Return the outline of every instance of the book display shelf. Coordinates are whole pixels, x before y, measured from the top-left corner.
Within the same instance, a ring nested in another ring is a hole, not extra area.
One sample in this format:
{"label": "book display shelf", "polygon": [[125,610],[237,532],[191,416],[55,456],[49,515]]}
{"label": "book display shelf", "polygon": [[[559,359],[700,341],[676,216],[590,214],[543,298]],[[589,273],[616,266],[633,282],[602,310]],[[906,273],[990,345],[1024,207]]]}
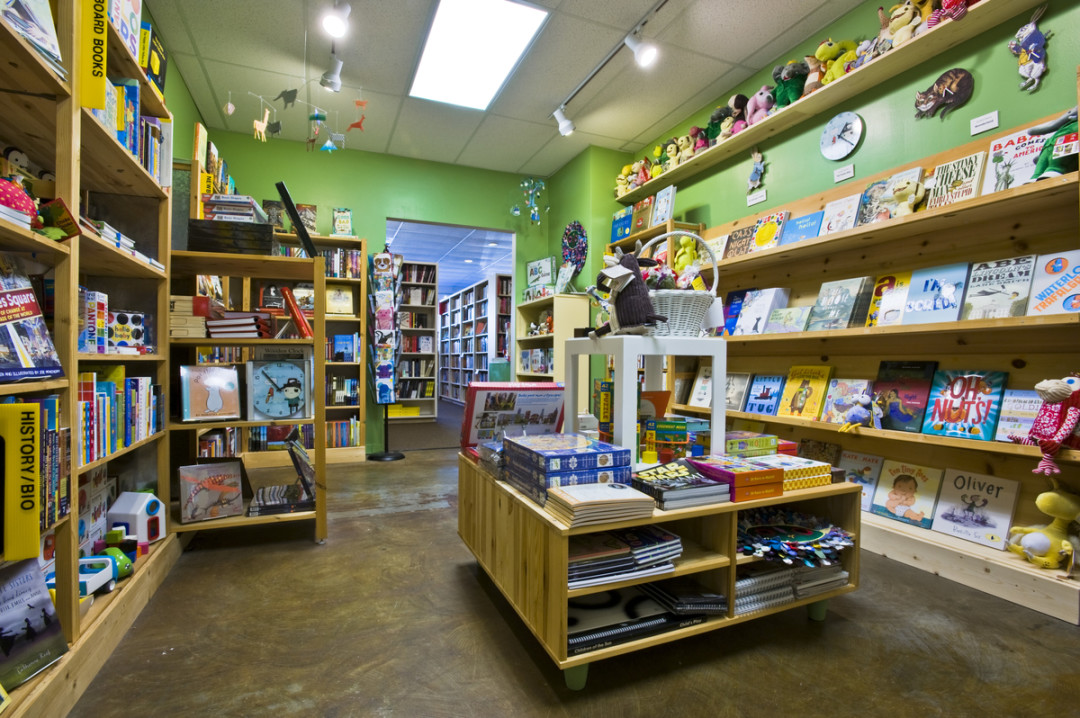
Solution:
{"label": "book display shelf", "polygon": [[[567,382],[563,350],[565,340],[573,338],[576,329],[589,327],[589,298],[585,295],[559,294],[517,304],[514,326],[517,334],[515,342],[515,353],[512,359],[515,381]],[[578,401],[580,410],[586,410],[588,401],[588,371],[578,371]],[[532,327],[536,327],[540,333],[530,333]],[[548,323],[552,331],[543,330]]]}
{"label": "book display shelf", "polygon": [[[71,59],[77,56],[84,2],[61,0],[53,3],[59,47],[69,79],[61,79],[22,37],[0,22],[1,85],[9,92],[0,121],[0,139],[26,153],[32,165],[54,171],[55,197],[62,198],[77,219],[80,207],[134,239],[138,252],[165,265],[160,268],[88,230],[70,239],[54,241],[0,219],[0,254],[18,259],[29,275],[43,274],[51,287],[51,313],[43,306],[47,325],[63,371],[60,377],[0,384],[0,396],[18,403],[57,399],[58,451],[71,457],[68,475],[60,479],[67,487],[68,514],[55,517],[36,539],[55,548],[56,611],[68,652],[28,681],[12,689],[6,715],[61,715],[70,710],[180,555],[180,541],[170,532],[150,546],[149,554],[138,558],[136,574],[120,582],[114,592],[99,597],[86,612],[79,611],[78,552],[92,523],[88,505],[80,505],[79,480],[102,468],[119,479],[119,490],[132,490],[148,485],[160,496],[168,492],[169,444],[167,432],[160,428],[139,440],[123,440],[87,462],[80,433],[87,428],[77,393],[80,377],[107,370],[130,377],[143,377],[164,391],[169,377],[167,354],[156,347],[139,354],[79,352],[79,286],[109,294],[109,307],[137,311],[152,319],[155,343],[168,336],[168,249],[170,245],[170,189],[163,186],[78,100],[80,82]],[[139,114],[171,120],[171,115],[112,26],[107,22],[107,75],[137,79],[140,90]]]}
{"label": "book display shelf", "polygon": [[506,357],[506,344],[510,328],[510,291],[512,279],[509,275],[495,275],[445,298],[440,304],[439,342],[440,346],[440,398],[464,405],[466,390],[471,381],[488,381],[488,369],[491,358]]}
{"label": "book display shelf", "polygon": [[[233,388],[241,418],[203,421],[181,421],[181,393],[174,390],[168,418],[175,467],[197,463],[197,435],[205,430],[232,427],[238,428],[312,426],[313,449],[309,450],[315,469],[316,506],[314,510],[258,516],[238,515],[181,524],[179,501],[172,503],[170,528],[177,532],[199,531],[282,522],[314,520],[314,539],[321,543],[327,536],[326,500],[326,416],[324,387],[327,380],[325,362],[321,360],[326,337],[324,314],[326,283],[323,257],[309,259],[216,253],[174,251],[171,258],[173,294],[182,294],[192,286],[197,275],[215,272],[239,285],[243,301],[238,310],[251,310],[253,281],[312,282],[314,289],[314,309],[311,324],[312,336],[307,338],[253,339],[171,338],[170,353],[174,367],[173,381],[180,385],[179,366],[196,364],[194,353],[198,348],[207,346],[240,347],[253,353],[260,348],[272,348],[278,351],[299,350],[315,359],[311,364],[311,417],[274,420],[249,416],[246,392],[252,391],[251,385]],[[284,454],[289,462],[288,451],[243,452],[240,457],[254,486],[259,471],[280,472],[277,464],[264,461],[259,454]],[[239,376],[244,376],[243,362],[236,364]],[[180,496],[178,490],[163,495]],[[223,388],[220,395],[228,399]]]}
{"label": "book display shelf", "polygon": [[437,340],[438,322],[438,267],[436,263],[403,261],[399,278],[398,303],[395,325],[397,329],[396,390],[396,403],[388,407],[388,421],[399,423],[423,423],[436,421],[438,413],[438,344]]}

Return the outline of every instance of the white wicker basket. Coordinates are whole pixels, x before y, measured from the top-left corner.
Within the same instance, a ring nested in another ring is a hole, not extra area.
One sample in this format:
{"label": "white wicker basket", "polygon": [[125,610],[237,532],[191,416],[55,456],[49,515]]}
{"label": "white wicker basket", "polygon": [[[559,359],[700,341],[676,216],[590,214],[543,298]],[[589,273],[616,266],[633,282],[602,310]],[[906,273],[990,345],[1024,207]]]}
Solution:
{"label": "white wicker basket", "polygon": [[677,230],[657,236],[644,245],[638,254],[642,256],[646,249],[661,241],[674,237],[687,236],[693,238],[709,258],[713,275],[712,290],[691,290],[675,289],[651,290],[650,295],[656,314],[667,317],[667,322],[661,322],[647,329],[646,336],[687,336],[696,337],[701,334],[703,322],[715,298],[714,292],[717,286],[718,276],[715,258],[711,249],[701,237],[691,232]]}

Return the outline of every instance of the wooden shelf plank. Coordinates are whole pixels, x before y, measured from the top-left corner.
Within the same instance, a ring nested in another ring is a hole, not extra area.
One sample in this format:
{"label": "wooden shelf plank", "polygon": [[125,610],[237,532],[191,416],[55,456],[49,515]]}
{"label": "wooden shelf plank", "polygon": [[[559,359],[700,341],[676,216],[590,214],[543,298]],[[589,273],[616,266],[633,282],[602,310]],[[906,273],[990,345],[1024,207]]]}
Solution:
{"label": "wooden shelf plank", "polygon": [[85,231],[79,238],[79,275],[93,275],[166,280],[165,272],[138,259],[97,235]]}
{"label": "wooden shelf plank", "polygon": [[155,434],[143,440],[122,448],[111,454],[75,468],[76,473],[84,473],[97,467],[102,466],[142,447],[156,442],[165,436],[165,431],[160,431]]}
{"label": "wooden shelf plank", "polygon": [[107,193],[164,199],[169,195],[155,179],[117,139],[87,108],[82,108],[81,158],[82,176],[80,187]]}
{"label": "wooden shelf plank", "polygon": [[157,353],[132,355],[126,354],[101,354],[79,353],[76,358],[80,362],[96,363],[94,362],[111,363],[142,362],[152,362],[165,361],[165,356]]}
{"label": "wooden shelf plank", "polygon": [[[5,59],[0,68],[0,86],[10,90],[18,90],[23,92],[53,95],[58,99],[71,97],[70,83],[60,78],[42,58],[32,45],[5,23],[0,23],[0,55]],[[15,138],[5,138],[13,142]]]}
{"label": "wooden shelf plank", "polygon": [[259,346],[293,345],[308,346],[313,344],[313,339],[279,339],[247,338],[221,338],[199,337],[169,337],[170,345],[183,346]]}
{"label": "wooden shelf plank", "polygon": [[0,219],[0,246],[4,251],[15,252],[24,252],[45,254],[44,261],[54,261],[71,253],[66,243],[49,239],[28,229],[17,226],[5,220]]}
{"label": "wooden shelf plank", "polygon": [[248,421],[236,420],[189,422],[183,422],[173,418],[168,422],[168,430],[173,431],[184,431],[210,429],[234,427],[286,426],[314,424],[314,420],[310,418],[305,419]]}
{"label": "wooden shelf plank", "polygon": [[36,392],[57,392],[69,386],[69,380],[65,378],[50,379],[37,381],[30,381],[0,384],[0,395],[26,394]]}
{"label": "wooden shelf plank", "polygon": [[[314,244],[321,244],[343,246],[350,246],[363,247],[365,239],[353,236],[343,237],[336,237],[321,235],[309,235]],[[279,232],[275,231],[273,236],[275,240],[283,242],[299,244],[300,242],[299,238],[296,234]]]}
{"label": "wooden shelf plank", "polygon": [[208,268],[212,268],[222,276],[250,277],[258,279],[272,279],[302,281],[310,281],[313,273],[313,260],[309,259],[277,256],[184,251],[174,251],[170,254],[172,275],[194,275],[206,273]]}
{"label": "wooden shelf plank", "polygon": [[[284,514],[275,514],[267,516],[233,516],[185,524],[180,523],[180,510],[178,505],[173,505],[171,513],[170,531],[177,533],[223,529],[311,520],[315,520],[317,512],[313,510]],[[245,513],[248,508],[245,504]]]}

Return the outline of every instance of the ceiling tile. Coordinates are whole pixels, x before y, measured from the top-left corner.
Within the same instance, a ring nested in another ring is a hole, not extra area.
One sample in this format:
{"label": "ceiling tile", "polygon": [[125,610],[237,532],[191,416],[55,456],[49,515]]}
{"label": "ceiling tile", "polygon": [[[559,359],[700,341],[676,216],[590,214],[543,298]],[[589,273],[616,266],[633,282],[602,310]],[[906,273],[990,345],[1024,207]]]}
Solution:
{"label": "ceiling tile", "polygon": [[[314,46],[319,36],[313,37],[310,43],[304,30],[307,12],[304,2],[277,2],[255,5],[243,2],[221,2],[217,0],[186,0],[181,4],[187,25],[192,30],[197,51],[203,58],[244,64],[250,66],[270,66],[289,59],[303,62],[306,46]],[[260,11],[253,11],[253,7],[259,7]]]}
{"label": "ceiling tile", "polygon": [[[863,0],[834,0],[811,11],[807,8],[808,13],[805,18],[782,30],[778,29],[770,42],[764,44],[756,51],[749,54],[744,63],[752,67],[759,67],[785,54],[792,48],[809,38],[816,38],[819,31],[841,17],[855,6],[861,4]],[[865,11],[871,15],[867,17],[867,31],[876,30],[879,26],[875,11],[868,6]],[[784,59],[797,59],[793,57]]]}
{"label": "ceiling tile", "polygon": [[430,21],[436,6],[436,0],[394,0],[394,2],[377,2],[353,3],[351,33],[337,46],[338,56],[343,62],[343,80],[347,77],[349,82],[378,92],[404,95],[408,93]]}
{"label": "ceiling tile", "polygon": [[185,53],[192,54],[196,52],[189,30],[184,21],[184,15],[181,9],[181,4],[170,0],[146,0],[146,6],[156,27],[161,34],[171,59],[173,53]]}
{"label": "ceiling tile", "polygon": [[617,2],[597,2],[593,0],[565,0],[559,7],[559,13],[570,15],[577,19],[583,19],[615,28],[626,28],[623,34],[630,29],[656,4],[656,0],[621,0]]}
{"label": "ceiling tile", "polygon": [[404,101],[387,151],[393,154],[441,162],[452,162],[458,157],[484,117],[483,112],[426,100],[408,98]]}
{"label": "ceiling tile", "polygon": [[455,162],[460,164],[488,169],[501,170],[509,166],[517,167],[523,164],[531,157],[549,140],[559,135],[553,123],[538,124],[502,117],[489,113]]}

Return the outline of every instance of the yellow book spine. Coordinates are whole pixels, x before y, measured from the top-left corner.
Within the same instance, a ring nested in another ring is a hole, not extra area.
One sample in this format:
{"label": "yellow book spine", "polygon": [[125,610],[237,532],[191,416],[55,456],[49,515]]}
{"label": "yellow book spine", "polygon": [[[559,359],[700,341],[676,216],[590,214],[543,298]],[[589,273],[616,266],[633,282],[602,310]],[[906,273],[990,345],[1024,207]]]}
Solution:
{"label": "yellow book spine", "polygon": [[3,560],[11,561],[38,557],[40,546],[40,405],[33,403],[0,405],[0,439],[3,451],[3,489],[4,493]]}

